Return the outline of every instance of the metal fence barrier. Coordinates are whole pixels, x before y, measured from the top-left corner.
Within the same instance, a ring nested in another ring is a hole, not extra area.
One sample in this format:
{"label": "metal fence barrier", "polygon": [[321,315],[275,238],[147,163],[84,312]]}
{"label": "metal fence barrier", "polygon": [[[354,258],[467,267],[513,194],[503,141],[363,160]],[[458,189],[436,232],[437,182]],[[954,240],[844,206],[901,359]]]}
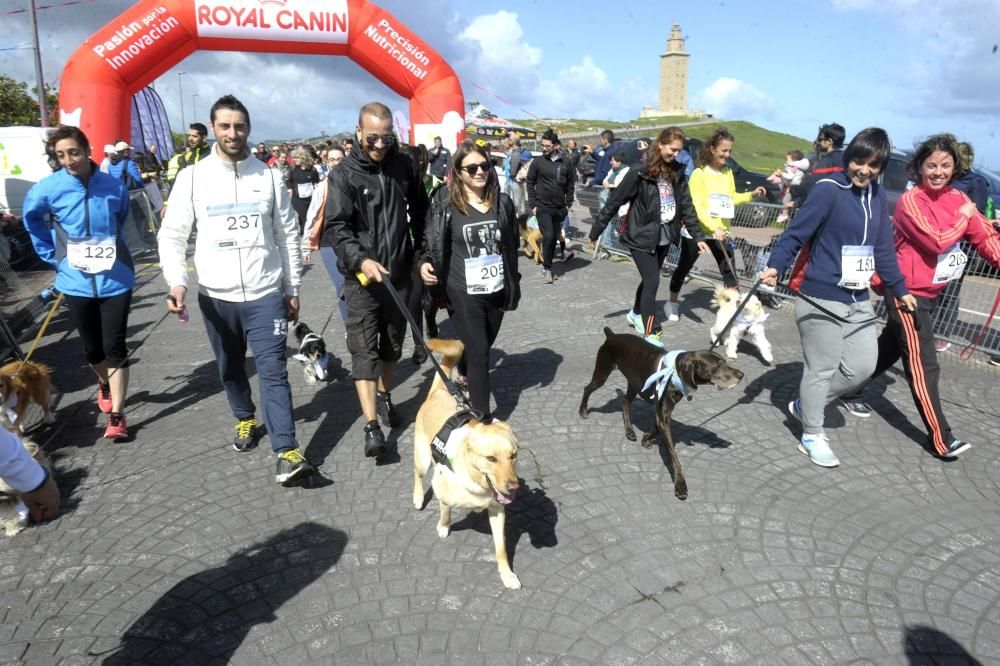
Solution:
{"label": "metal fence barrier", "polygon": [[[1000,270],[993,267],[971,247],[963,243],[963,249],[969,259],[964,276],[950,284],[942,294],[933,316],[934,333],[938,338],[960,345],[969,344],[977,337],[987,320],[1000,286]],[[765,267],[771,249],[789,221],[784,217],[782,205],[751,202],[737,207],[730,233],[735,255],[735,269],[742,285],[747,288],[754,284],[760,271]],[[612,256],[631,257],[630,252],[620,241],[625,222],[623,218],[615,217],[595,244],[594,259],[604,259]],[[600,188],[580,188],[577,192],[578,207],[583,209],[576,220],[592,222],[597,214],[597,200]],[[690,278],[721,282],[721,275],[711,253],[699,257],[690,274]],[[984,352],[1000,356],[1000,323],[995,318],[978,345]],[[675,268],[679,259],[679,250],[672,245],[665,262],[665,272]],[[873,295],[876,313],[884,324],[886,313],[881,298]],[[785,299],[793,297],[786,288],[779,286],[772,294]],[[787,284],[790,270],[780,280]]]}
{"label": "metal fence barrier", "polygon": [[[33,261],[11,261],[0,251],[0,313],[3,319],[0,329],[0,358],[21,357],[20,343],[34,333],[49,308],[43,297],[54,283],[55,273],[35,257]],[[155,212],[147,194],[144,190],[130,191],[130,210],[123,231],[126,242],[134,259],[155,255],[157,245],[156,238],[159,228],[159,217]],[[18,240],[28,244],[26,231],[20,230]]]}

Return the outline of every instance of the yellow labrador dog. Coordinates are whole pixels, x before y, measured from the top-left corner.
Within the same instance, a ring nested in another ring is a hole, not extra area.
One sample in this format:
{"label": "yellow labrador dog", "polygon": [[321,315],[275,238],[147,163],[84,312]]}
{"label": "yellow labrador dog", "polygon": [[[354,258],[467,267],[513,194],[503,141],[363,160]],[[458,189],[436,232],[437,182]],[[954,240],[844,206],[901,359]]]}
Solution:
{"label": "yellow labrador dog", "polygon": [[[439,501],[441,514],[437,527],[438,534],[442,539],[449,534],[452,508],[487,509],[499,572],[504,585],[511,589],[520,589],[521,583],[509,566],[505,542],[505,505],[510,504],[519,486],[516,464],[518,443],[509,426],[499,420],[487,424],[463,414],[456,400],[448,391],[440,376],[435,374],[430,390],[416,417],[414,440],[414,479],[413,504],[418,510],[422,508],[425,494],[423,478],[433,465],[432,489]],[[456,340],[432,339],[427,343],[431,350],[442,354],[441,366],[450,379],[464,348],[463,342]],[[447,426],[455,426],[445,442],[433,442],[447,422]]]}

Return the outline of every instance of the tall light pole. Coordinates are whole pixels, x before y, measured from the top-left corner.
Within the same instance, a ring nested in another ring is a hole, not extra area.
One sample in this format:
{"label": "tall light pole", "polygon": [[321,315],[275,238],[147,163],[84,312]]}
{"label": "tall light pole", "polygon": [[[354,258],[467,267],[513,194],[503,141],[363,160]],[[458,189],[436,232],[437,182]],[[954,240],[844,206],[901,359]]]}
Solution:
{"label": "tall light pole", "polygon": [[180,107],[182,124],[180,130],[182,133],[186,132],[187,127],[184,115],[183,101],[182,82],[181,78],[185,73],[184,71],[180,71],[176,73],[178,77],[179,95]]}
{"label": "tall light pole", "polygon": [[45,89],[38,36],[35,0],[31,0],[30,7],[34,52],[36,80],[41,127],[49,127],[49,117],[45,95]]}
{"label": "tall light pole", "polygon": [[196,98],[199,96],[197,92],[192,93],[192,114],[193,122],[197,121]]}

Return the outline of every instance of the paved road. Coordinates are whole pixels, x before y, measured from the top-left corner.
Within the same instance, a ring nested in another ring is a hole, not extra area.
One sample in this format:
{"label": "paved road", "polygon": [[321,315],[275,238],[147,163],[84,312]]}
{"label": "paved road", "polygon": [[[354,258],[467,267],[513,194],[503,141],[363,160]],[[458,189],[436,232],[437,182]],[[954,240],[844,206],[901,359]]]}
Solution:
{"label": "paved road", "polygon": [[[135,441],[113,444],[98,440],[101,424],[88,375],[64,317],[51,326],[37,357],[55,368],[62,396],[56,426],[34,432],[53,455],[66,506],[60,518],[4,541],[0,557],[0,663],[469,664],[964,663],[1000,661],[1000,454],[1000,389],[992,370],[945,359],[943,399],[958,433],[975,445],[961,460],[944,463],[927,454],[904,380],[896,373],[874,385],[869,396],[878,414],[861,421],[832,406],[826,415],[841,468],[821,470],[796,451],[796,428],[784,412],[802,371],[798,339],[787,307],[768,320],[776,361],[769,368],[746,346],[737,364],[747,375],[740,388],[724,392],[704,390],[677,408],[674,430],[690,491],[688,501],[676,500],[662,454],[624,440],[618,408],[621,382],[616,376],[591,398],[592,416],[583,422],[575,411],[605,325],[622,332],[637,278],[630,264],[577,258],[553,286],[544,286],[535,266],[522,259],[524,299],[505,322],[494,353],[497,412],[510,421],[523,447],[519,470],[526,486],[509,510],[508,539],[524,590],[505,591],[496,570],[487,521],[479,515],[464,516],[444,541],[435,536],[436,502],[420,513],[410,506],[412,428],[396,429],[403,462],[377,467],[362,454],[362,426],[352,385],[339,362],[332,383],[310,388],[294,363],[291,371],[300,441],[326,478],[301,489],[276,487],[268,446],[240,455],[228,446],[233,427],[197,311],[187,325],[162,315],[162,283],[151,267],[136,295],[129,340],[136,350],[127,418]],[[320,267],[305,275],[303,319],[319,330],[342,363],[347,357],[333,291]],[[687,288],[682,321],[669,325],[670,347],[707,347],[709,288],[694,281]],[[429,383],[429,369],[404,361],[394,398],[410,421]],[[634,408],[637,427],[650,428],[652,411],[645,404]]]}

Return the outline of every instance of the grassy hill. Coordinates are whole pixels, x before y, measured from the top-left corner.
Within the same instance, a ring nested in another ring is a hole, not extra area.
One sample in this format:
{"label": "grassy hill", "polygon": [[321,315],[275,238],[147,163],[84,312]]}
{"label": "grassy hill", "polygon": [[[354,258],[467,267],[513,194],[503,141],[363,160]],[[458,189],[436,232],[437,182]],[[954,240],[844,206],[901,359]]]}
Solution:
{"label": "grassy hill", "polygon": [[[813,149],[811,141],[788,134],[766,129],[749,122],[737,120],[730,121],[706,120],[690,117],[677,116],[634,120],[623,122],[578,119],[556,120],[549,122],[529,120],[511,120],[518,124],[540,130],[552,127],[561,134],[593,131],[595,136],[603,129],[617,130],[622,128],[643,127],[698,122],[693,125],[686,125],[682,128],[688,136],[704,140],[708,138],[717,127],[725,126],[735,138],[733,157],[748,170],[767,173],[782,167],[787,152],[794,149],[807,153]],[[632,129],[628,136],[643,136]]]}

